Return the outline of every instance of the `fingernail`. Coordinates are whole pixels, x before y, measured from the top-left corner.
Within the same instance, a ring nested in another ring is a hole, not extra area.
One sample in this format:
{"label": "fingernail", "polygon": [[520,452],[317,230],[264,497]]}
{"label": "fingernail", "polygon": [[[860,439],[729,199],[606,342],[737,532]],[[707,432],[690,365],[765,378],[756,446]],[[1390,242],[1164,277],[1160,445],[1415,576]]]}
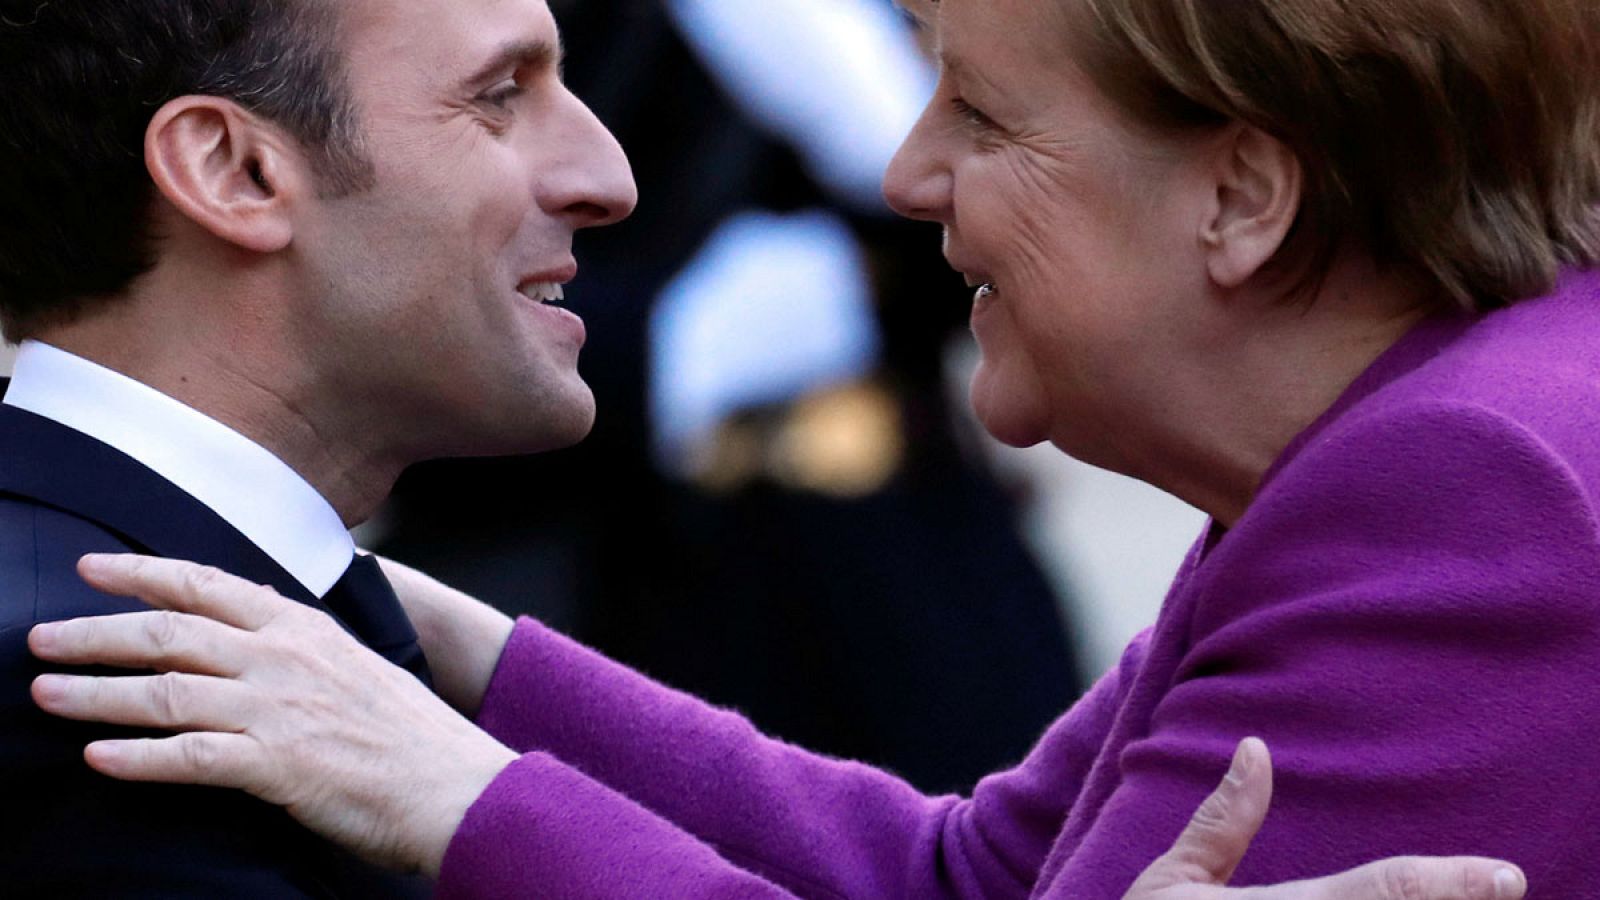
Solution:
{"label": "fingernail", "polygon": [[1502,867],[1496,871],[1494,876],[1495,894],[1496,900],[1520,900],[1525,894],[1527,885],[1525,877],[1521,871],[1513,867]]}
{"label": "fingernail", "polygon": [[112,558],[110,554],[92,553],[80,557],[80,571],[93,574],[99,574],[106,571]]}
{"label": "fingernail", "polygon": [[48,649],[54,647],[60,636],[60,627],[58,623],[42,623],[33,627],[30,632],[30,643],[36,649]]}
{"label": "fingernail", "polygon": [[123,757],[123,749],[121,743],[114,741],[99,741],[88,744],[85,748],[85,759],[94,764],[103,765],[114,765]]}
{"label": "fingernail", "polygon": [[45,674],[37,677],[34,682],[34,689],[36,697],[41,701],[53,701],[62,699],[66,695],[69,677],[52,674]]}
{"label": "fingernail", "polygon": [[1242,783],[1249,770],[1249,755],[1247,751],[1247,740],[1240,743],[1233,756],[1226,778],[1230,783],[1237,784]]}

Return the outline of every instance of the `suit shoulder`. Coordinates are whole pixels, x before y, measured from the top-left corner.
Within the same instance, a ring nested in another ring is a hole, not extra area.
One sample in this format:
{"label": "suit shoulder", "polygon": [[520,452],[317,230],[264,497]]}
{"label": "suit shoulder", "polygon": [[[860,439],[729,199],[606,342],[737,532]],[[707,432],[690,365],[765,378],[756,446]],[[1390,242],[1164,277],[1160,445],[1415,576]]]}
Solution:
{"label": "suit shoulder", "polygon": [[77,576],[75,566],[79,557],[88,552],[128,552],[136,550],[123,539],[95,523],[65,511],[17,497],[0,497],[0,631],[26,627],[37,622],[61,619],[86,614],[137,608],[137,603],[110,597],[92,589]]}

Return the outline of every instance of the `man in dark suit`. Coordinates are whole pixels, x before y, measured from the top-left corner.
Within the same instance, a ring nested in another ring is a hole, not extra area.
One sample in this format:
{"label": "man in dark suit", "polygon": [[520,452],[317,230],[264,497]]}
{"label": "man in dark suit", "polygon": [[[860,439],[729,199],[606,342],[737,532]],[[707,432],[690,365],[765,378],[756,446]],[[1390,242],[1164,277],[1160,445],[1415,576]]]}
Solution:
{"label": "man in dark suit", "polygon": [[408,621],[370,558],[356,554],[346,528],[370,516],[404,466],[427,457],[538,451],[573,443],[590,428],[594,400],[576,370],[583,322],[554,304],[573,275],[572,233],[624,217],[635,203],[632,180],[616,142],[558,80],[559,41],[544,0],[462,0],[421,6],[396,0],[181,0],[146,2],[0,0],[0,236],[0,316],[7,339],[23,343],[0,414],[0,793],[0,891],[8,896],[403,897],[428,885],[380,873],[305,832],[278,809],[244,796],[205,788],[148,788],[99,777],[82,763],[90,731],[39,713],[27,693],[38,667],[24,644],[32,624],[132,607],[88,589],[73,568],[85,551],[132,551],[195,559],[260,582],[329,613],[361,640],[424,680],[431,677]]}

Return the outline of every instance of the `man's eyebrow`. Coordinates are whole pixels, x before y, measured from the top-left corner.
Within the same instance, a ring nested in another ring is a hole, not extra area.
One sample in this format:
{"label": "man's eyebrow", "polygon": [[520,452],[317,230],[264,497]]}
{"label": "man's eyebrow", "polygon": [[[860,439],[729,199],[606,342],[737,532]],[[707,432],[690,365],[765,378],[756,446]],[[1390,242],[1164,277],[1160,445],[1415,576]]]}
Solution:
{"label": "man's eyebrow", "polygon": [[471,75],[461,81],[461,88],[466,89],[479,86],[503,72],[513,69],[541,69],[560,66],[564,58],[564,49],[558,38],[554,41],[544,39],[511,42],[498,49],[488,62]]}

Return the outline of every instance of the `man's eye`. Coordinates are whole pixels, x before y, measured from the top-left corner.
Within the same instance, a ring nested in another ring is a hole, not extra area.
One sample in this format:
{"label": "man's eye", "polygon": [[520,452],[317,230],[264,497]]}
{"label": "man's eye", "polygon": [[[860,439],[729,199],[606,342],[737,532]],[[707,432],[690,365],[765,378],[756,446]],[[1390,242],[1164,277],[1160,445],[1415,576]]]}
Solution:
{"label": "man's eye", "polygon": [[515,99],[525,93],[525,87],[515,78],[507,78],[479,96],[478,100],[485,105],[498,109],[504,109]]}
{"label": "man's eye", "polygon": [[952,100],[952,105],[958,115],[969,124],[982,129],[991,129],[997,127],[993,120],[987,115],[959,97]]}

